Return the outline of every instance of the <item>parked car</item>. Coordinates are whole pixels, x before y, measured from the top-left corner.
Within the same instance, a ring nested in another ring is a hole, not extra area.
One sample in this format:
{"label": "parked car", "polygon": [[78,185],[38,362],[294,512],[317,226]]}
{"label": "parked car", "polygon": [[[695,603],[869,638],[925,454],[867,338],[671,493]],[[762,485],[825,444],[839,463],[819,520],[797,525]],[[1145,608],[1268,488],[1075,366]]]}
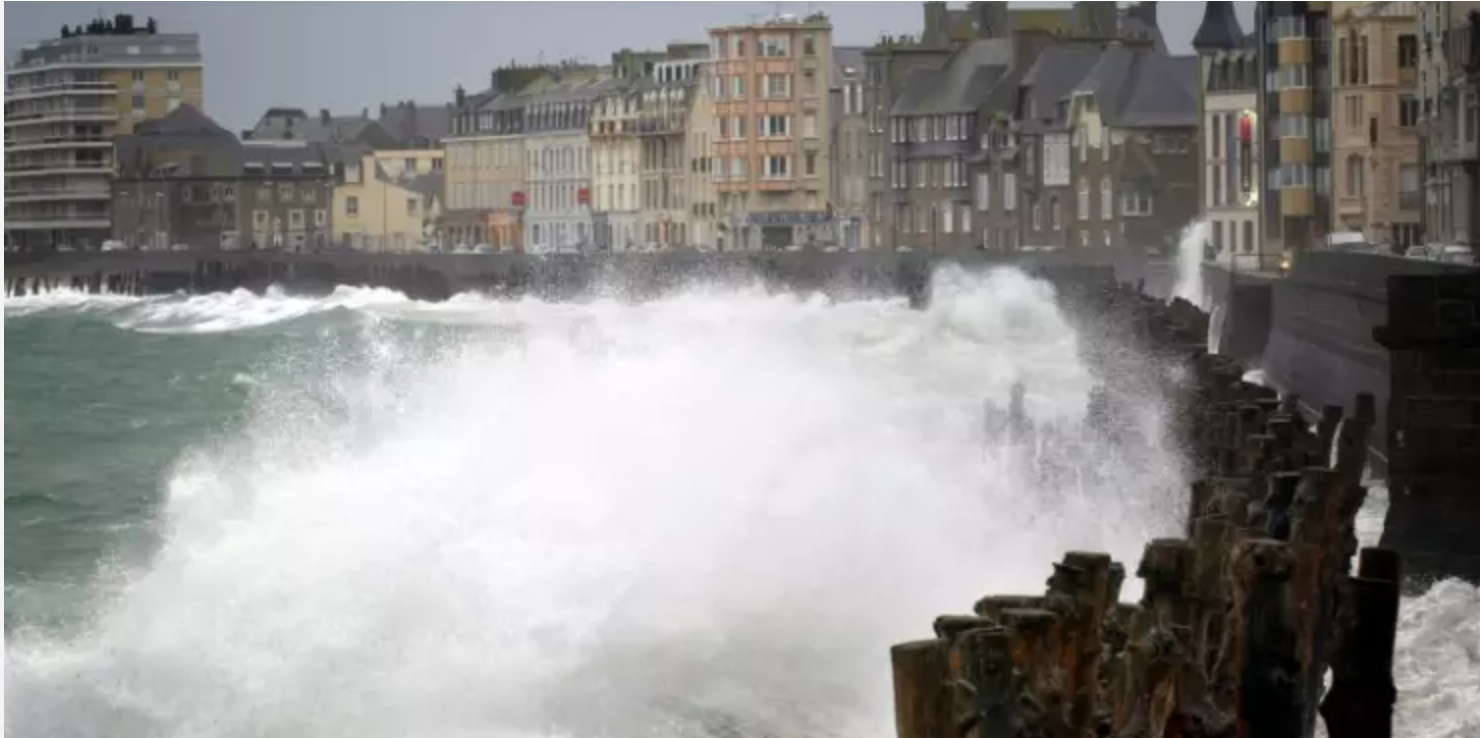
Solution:
{"label": "parked car", "polygon": [[1433,259],[1445,263],[1469,265],[1480,265],[1473,247],[1459,244],[1450,244],[1438,247]]}
{"label": "parked car", "polygon": [[1403,254],[1404,258],[1423,260],[1428,260],[1433,258],[1433,253],[1428,246],[1410,246]]}

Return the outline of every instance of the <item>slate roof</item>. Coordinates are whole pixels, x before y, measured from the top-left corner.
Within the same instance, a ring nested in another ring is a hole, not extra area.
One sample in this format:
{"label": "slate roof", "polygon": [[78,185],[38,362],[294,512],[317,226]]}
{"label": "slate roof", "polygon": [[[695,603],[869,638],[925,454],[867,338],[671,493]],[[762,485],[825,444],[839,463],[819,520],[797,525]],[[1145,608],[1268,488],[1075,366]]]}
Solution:
{"label": "slate roof", "polygon": [[224,136],[234,138],[233,134],[193,106],[186,104],[182,104],[161,118],[142,121],[134,130],[135,135],[148,136],[205,136],[209,137]]}
{"label": "slate roof", "polygon": [[1158,54],[1151,50],[1112,45],[1104,50],[1098,63],[1075,88],[1075,94],[1094,94],[1102,120],[1107,124],[1118,127],[1171,126],[1190,126],[1196,124],[1197,92],[1197,60],[1192,56],[1171,57]]}
{"label": "slate roof", "polygon": [[[1011,39],[989,39],[973,41],[958,48],[940,70],[933,70],[930,76],[912,75],[905,93],[896,100],[892,113],[902,115],[926,115],[973,112],[980,106],[1007,74],[1012,65],[1013,49]],[[917,82],[925,83],[916,90]]]}
{"label": "slate roof", "polygon": [[1237,48],[1243,44],[1245,35],[1237,18],[1233,1],[1208,0],[1205,5],[1203,18],[1192,40],[1192,47],[1199,51]]}
{"label": "slate roof", "polygon": [[1028,88],[1027,101],[1031,102],[1037,116],[1033,118],[1020,117],[1027,114],[1027,110],[1018,111],[1024,132],[1032,133],[1044,130],[1051,125],[1056,114],[1057,103],[1072,91],[1099,62],[1103,49],[1095,46],[1066,45],[1046,47],[1039,55],[1033,66],[1022,78],[1019,86]]}
{"label": "slate roof", "polygon": [[274,141],[297,140],[319,143],[375,142],[386,145],[393,143],[394,139],[374,121],[362,116],[341,116],[325,118],[304,114],[302,110],[275,108],[269,110],[247,135],[249,139],[259,141]]}
{"label": "slate roof", "polygon": [[377,121],[380,127],[403,145],[408,145],[421,142],[434,144],[451,133],[453,112],[451,104],[423,105],[410,100],[383,107]]}

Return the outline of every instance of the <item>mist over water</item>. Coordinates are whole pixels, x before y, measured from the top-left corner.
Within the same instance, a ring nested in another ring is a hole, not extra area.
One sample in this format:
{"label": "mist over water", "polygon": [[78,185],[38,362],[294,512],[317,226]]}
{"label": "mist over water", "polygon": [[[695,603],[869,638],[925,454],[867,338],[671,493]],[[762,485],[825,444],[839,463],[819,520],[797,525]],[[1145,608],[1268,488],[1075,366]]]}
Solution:
{"label": "mist over water", "polygon": [[[936,275],[931,308],[914,312],[901,299],[851,302],[703,288],[651,304],[499,302],[468,296],[437,304],[414,303],[395,293],[344,288],[324,299],[242,293],[137,299],[54,294],[6,300],[6,321],[68,320],[174,346],[274,338],[276,348],[229,381],[247,397],[242,421],[181,448],[151,527],[159,548],[141,565],[104,565],[91,581],[91,613],[75,628],[23,625],[6,634],[7,736],[506,736],[511,737],[892,736],[888,645],[928,635],[931,620],[989,593],[1041,592],[1052,563],[1067,549],[1105,550],[1133,565],[1147,539],[1178,530],[1185,489],[1175,454],[1155,448],[1133,460],[1091,448],[1104,483],[1049,489],[984,454],[983,399],[1005,405],[1012,382],[1024,381],[1035,421],[1078,422],[1093,380],[1047,287],[1010,270],[972,276],[953,269]],[[1477,590],[1457,584],[1405,606],[1400,675],[1406,736],[1472,736],[1461,709],[1474,704],[1448,685],[1478,684],[1479,661],[1443,634],[1475,621]]]}

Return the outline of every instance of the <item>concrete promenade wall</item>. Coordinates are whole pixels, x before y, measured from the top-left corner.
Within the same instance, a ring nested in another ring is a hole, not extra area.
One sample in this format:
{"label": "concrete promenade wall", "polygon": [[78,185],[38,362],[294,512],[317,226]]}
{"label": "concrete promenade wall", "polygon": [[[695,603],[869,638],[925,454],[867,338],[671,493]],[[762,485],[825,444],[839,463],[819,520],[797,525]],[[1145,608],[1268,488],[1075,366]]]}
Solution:
{"label": "concrete promenade wall", "polygon": [[1142,254],[1114,249],[1025,254],[970,253],[946,255],[915,252],[802,252],[718,254],[691,253],[574,255],[405,255],[349,253],[311,254],[212,251],[81,253],[52,254],[42,258],[6,255],[6,290],[11,295],[58,287],[137,294],[222,291],[240,288],[260,290],[274,284],[303,293],[326,292],[339,285],[391,287],[418,299],[439,300],[467,291],[514,295],[533,294],[552,299],[568,299],[600,290],[645,297],[696,282],[760,282],[777,289],[898,294],[922,297],[934,269],[949,262],[971,270],[1011,265],[1036,273],[1062,275],[1094,267],[1129,283],[1144,279],[1163,291],[1174,270],[1170,264],[1149,262]]}

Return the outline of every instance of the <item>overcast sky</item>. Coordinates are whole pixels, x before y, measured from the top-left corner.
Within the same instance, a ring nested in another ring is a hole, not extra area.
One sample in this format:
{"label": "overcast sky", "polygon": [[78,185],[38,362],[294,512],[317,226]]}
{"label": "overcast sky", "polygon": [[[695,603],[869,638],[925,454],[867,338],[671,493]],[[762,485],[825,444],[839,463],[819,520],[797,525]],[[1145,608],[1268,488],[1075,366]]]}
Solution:
{"label": "overcast sky", "polygon": [[[84,24],[97,14],[131,13],[140,18],[155,16],[162,31],[198,31],[206,62],[206,112],[234,131],[251,126],[267,107],[282,105],[347,113],[402,99],[438,104],[446,103],[459,82],[471,91],[484,88],[490,68],[512,59],[529,62],[579,56],[589,60],[605,60],[619,48],[652,48],[677,40],[705,40],[707,27],[780,12],[803,14],[814,8],[828,12],[834,24],[836,45],[869,45],[883,33],[919,33],[923,16],[920,2],[769,3],[765,2],[547,2],[145,2],[133,3],[9,2],[4,4],[5,59],[10,62],[23,45],[56,36],[62,24]],[[1174,53],[1190,53],[1189,43],[1204,10],[1202,2],[1162,2],[1159,7],[1162,29]],[[1251,24],[1254,2],[1239,2],[1239,15],[1247,30]],[[1067,3],[1012,3],[1016,7]]]}

